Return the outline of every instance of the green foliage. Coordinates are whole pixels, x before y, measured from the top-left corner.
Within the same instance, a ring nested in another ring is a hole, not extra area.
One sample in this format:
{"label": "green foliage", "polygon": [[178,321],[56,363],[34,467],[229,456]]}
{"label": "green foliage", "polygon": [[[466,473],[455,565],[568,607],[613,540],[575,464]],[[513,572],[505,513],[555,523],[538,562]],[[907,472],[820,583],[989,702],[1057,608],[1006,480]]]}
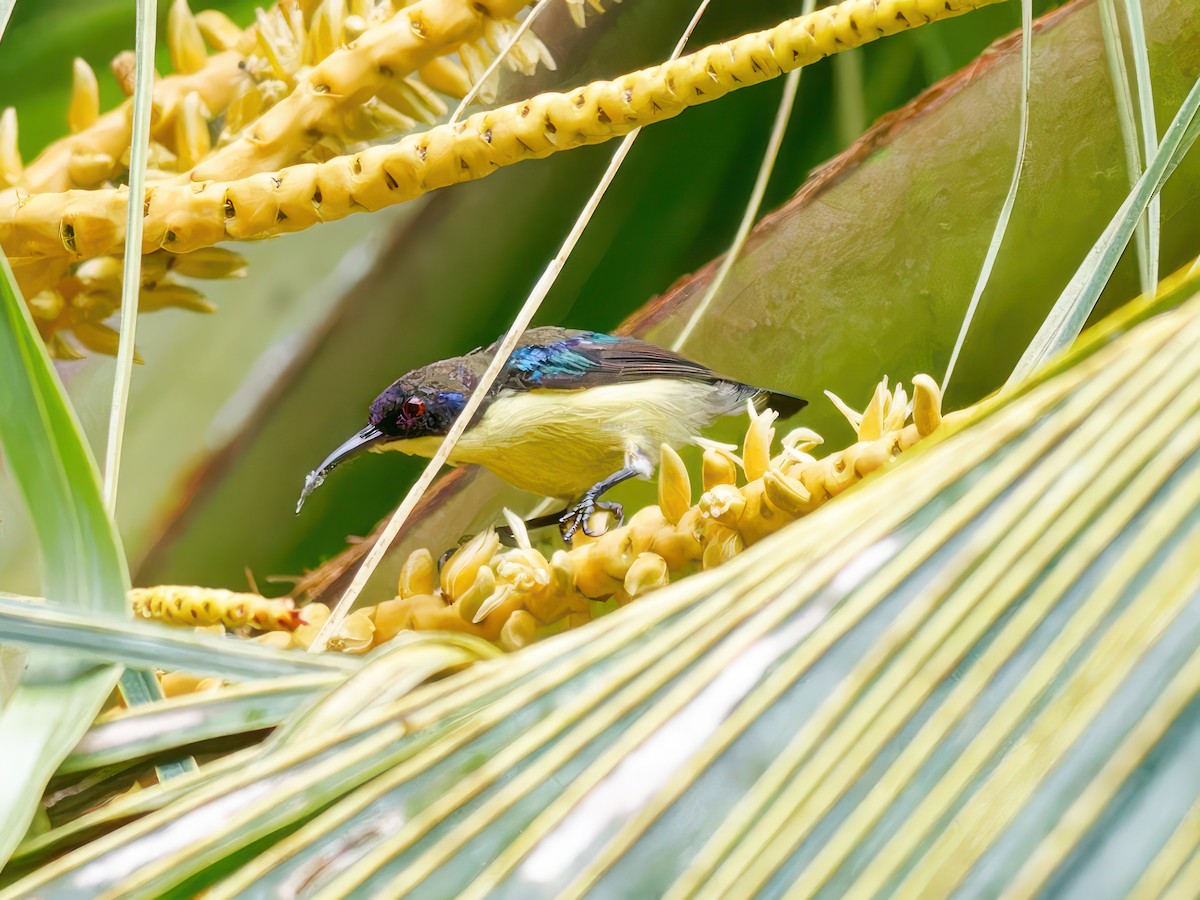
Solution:
{"label": "green foliage", "polygon": [[[1192,745],[1200,658],[1200,599],[1191,560],[1200,548],[1200,302],[1194,282],[1126,310],[1045,375],[981,409],[967,424],[903,457],[900,465],[701,578],[691,578],[582,629],[393,699],[377,697],[377,667],[396,673],[389,655],[367,663],[355,692],[334,692],[301,715],[333,716],[339,727],[287,728],[242,763],[181,791],[137,821],[56,860],[10,888],[12,896],[88,889],[135,897],[199,891],[222,898],[248,890],[310,896],[359,890],[386,894],[554,896],[585,891],[742,895],[801,887],[807,892],[944,894],[953,886],[990,895],[1016,885],[1050,885],[1055,893],[1102,883],[1130,888],[1164,854],[1176,825],[1199,796],[1194,779],[1163,792]],[[1119,854],[1096,849],[1133,828],[1143,837]],[[1150,815],[1125,815],[1148,799],[1170,794]],[[1124,443],[1108,439],[1121,428],[1135,435]]]}
{"label": "green foliage", "polygon": [[[6,259],[0,256],[0,380],[6,386],[0,397],[0,441],[6,462],[30,510],[42,552],[43,590],[49,602],[97,613],[122,614],[125,610],[125,596],[129,583],[125,560],[116,531],[103,506],[95,463],[14,281]],[[87,728],[118,679],[120,667],[88,665],[66,653],[48,651],[30,654],[24,678],[0,713],[0,764],[6,776],[0,781],[0,859],[7,859],[33,818],[44,787],[56,767]]]}
{"label": "green foliage", "polygon": [[[429,634],[362,658],[301,655],[124,620],[125,558],[99,497],[96,467],[10,280],[0,284],[0,439],[44,551],[46,607],[0,597],[0,642],[30,647],[31,673],[0,717],[0,850],[16,844],[56,766],[49,832],[26,838],[4,875],[8,896],[112,893],[123,896],[348,893],[535,896],[579,893],[776,894],[1125,893],[1167,886],[1186,859],[1178,836],[1200,802],[1195,778],[1200,595],[1193,570],[1200,543],[1200,303],[1194,281],[1124,306],[1050,364],[887,472],[702,578],[691,578],[589,626],[501,659],[482,641]],[[352,223],[270,244],[208,324],[182,317],[147,331],[144,405],[131,407],[130,469],[147,482],[123,511],[146,579],[233,584],[247,562],[262,572],[299,572],[393,507],[416,464],[385,458],[346,467],[298,521],[289,514],[304,471],[360,423],[366,400],[405,368],[485,342],[501,330],[609,155],[602,147],[504,171],[393,215],[369,243]],[[1021,70],[1012,47],[982,60],[971,79],[902,114],[755,234],[687,352],[740,377],[813,396],[825,386],[853,399],[879,378],[943,368],[1012,173]],[[1039,361],[1075,337],[1090,312],[1125,305],[1138,274],[1121,256],[1141,213],[1167,177],[1162,256],[1168,270],[1196,256],[1200,164],[1193,153],[1200,15],[1191,0],[1149,0],[1130,20],[1142,126],[1179,114],[1129,199],[1097,18],[1079,4],[1042,24],[1034,47],[1029,158],[1007,236],[963,357],[954,395],[971,402],[998,387],[1072,272],[1070,326],[1036,347]],[[724,247],[748,189],[778,95],[770,88],[734,96],[647,131],[545,309],[545,320],[605,329]],[[870,47],[841,71],[864,85],[856,103],[831,101],[829,66],[809,72],[766,202],[780,204],[837,145],[834,127],[887,113],[1017,23],[1010,5]],[[682,4],[629,4],[586,61],[554,77],[576,81],[659,57]],[[247,682],[220,694],[154,703],[92,721],[120,665],[178,667]],[[514,500],[483,479],[447,499],[406,539],[437,547]],[[88,17],[52,16],[24,3],[3,46],[43,25],[46,37],[0,59],[32,65]],[[272,737],[185,775],[85,811],[157,764],[245,745],[269,728]],[[667,344],[703,291],[704,275],[641,312],[634,327]],[[779,19],[783,4],[718,4],[699,41]],[[76,399],[108,395],[100,362],[66,365]],[[331,256],[349,250],[330,296],[291,297]],[[816,404],[804,423],[837,438],[832,413]],[[187,486],[178,497],[144,475],[149,467]],[[31,85],[30,108],[60,88]],[[1093,258],[1078,264],[1110,218]],[[100,3],[88,15],[128,13]]]}

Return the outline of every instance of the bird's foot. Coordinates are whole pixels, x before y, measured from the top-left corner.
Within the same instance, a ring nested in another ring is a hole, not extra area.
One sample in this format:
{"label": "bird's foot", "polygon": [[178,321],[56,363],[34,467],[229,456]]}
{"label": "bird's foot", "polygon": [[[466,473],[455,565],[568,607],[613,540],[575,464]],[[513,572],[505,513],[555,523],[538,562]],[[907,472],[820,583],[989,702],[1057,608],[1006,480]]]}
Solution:
{"label": "bird's foot", "polygon": [[445,565],[456,552],[463,546],[466,541],[470,539],[470,535],[462,539],[461,538],[459,543],[446,549],[439,557],[437,561],[437,571],[440,574]]}
{"label": "bird's foot", "polygon": [[580,502],[566,511],[559,520],[560,529],[564,542],[570,544],[577,531],[581,529],[588,537],[598,537],[608,531],[593,531],[589,523],[592,515],[598,510],[609,511],[616,521],[615,527],[619,527],[624,523],[623,507],[618,502],[598,501],[594,496],[586,495]]}

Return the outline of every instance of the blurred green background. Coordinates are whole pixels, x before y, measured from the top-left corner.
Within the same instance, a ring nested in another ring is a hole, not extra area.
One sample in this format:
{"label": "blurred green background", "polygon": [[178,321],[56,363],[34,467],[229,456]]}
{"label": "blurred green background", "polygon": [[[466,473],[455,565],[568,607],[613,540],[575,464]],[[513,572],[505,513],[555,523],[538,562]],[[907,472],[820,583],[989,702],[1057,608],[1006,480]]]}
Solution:
{"label": "blurred green background", "polygon": [[[236,247],[251,260],[247,279],[199,285],[220,308],[213,317],[166,310],[140,320],[138,346],[147,364],[135,371],[118,518],[138,583],[175,582],[242,588],[250,571],[267,594],[272,576],[295,576],[341,551],[348,535],[364,535],[398,502],[424,462],[397,455],[371,456],[339,469],[296,518],[292,512],[306,473],[361,423],[377,391],[414,366],[490,342],[505,328],[571,224],[614,148],[601,145],[517,166],[377,215],[355,217],[280,240]],[[802,393],[813,402],[811,424],[836,447],[851,438],[820,394],[827,387],[859,406],[878,377],[942,371],[1009,178],[1017,136],[1017,91],[1010,65],[1001,79],[984,77],[963,114],[934,109],[904,148],[904,167],[888,169],[897,147],[876,147],[811,208],[779,217],[767,236],[755,237],[689,353],[731,374]],[[783,84],[777,80],[698,108],[643,133],[537,320],[606,331],[724,251],[735,230],[758,167]],[[995,388],[1127,188],[1110,96],[1095,71],[1068,70],[1073,54],[1096,52],[1095,10],[1085,2],[1068,40],[1048,43],[1034,98],[1031,169],[997,273],[951,398],[959,406]],[[928,86],[974,61],[986,46],[1019,26],[1019,4],[1006,3],[880,42],[807,69],[763,211],[780,208],[815,169]],[[0,103],[18,108],[25,159],[64,130],[72,56],[87,57],[100,75],[107,105],[119,100],[106,62],[133,42],[130,3],[19,2],[0,49]],[[542,30],[559,57],[559,71],[506,81],[506,98],[618,74],[665,58],[694,9],[694,3],[627,0],[580,34],[554,14]],[[103,447],[114,360],[96,357],[59,365],[94,447]],[[0,567],[8,590],[36,591],[32,540],[11,486],[0,482]],[[692,40],[694,47],[777,22],[800,12],[800,3],[715,1]],[[1190,162],[1169,185],[1163,215],[1193,219],[1198,166]],[[1170,120],[1177,72],[1194,64],[1164,44],[1151,50],[1171,87],[1159,99],[1160,130]],[[1091,145],[1074,154],[1037,132],[1052,127],[1091,130]],[[1163,272],[1196,247],[1194,230],[1169,230]],[[1198,15],[1186,0],[1147,3],[1165,20]],[[253,3],[212,2],[243,24],[251,20]],[[1128,260],[1110,290],[1128,297],[1137,281]],[[950,289],[934,298],[913,285],[927,275]],[[650,329],[665,344],[680,324],[677,316]],[[875,260],[868,293],[853,277],[864,270],[859,257]],[[930,338],[904,345],[893,338],[902,328]],[[905,190],[884,198],[878,172]],[[1073,80],[1086,80],[1093,95],[1071,95]],[[1062,122],[1063,109],[1077,109],[1079,122]],[[1009,299],[1025,312],[1011,318]],[[1035,15],[1056,6],[1038,1]]]}

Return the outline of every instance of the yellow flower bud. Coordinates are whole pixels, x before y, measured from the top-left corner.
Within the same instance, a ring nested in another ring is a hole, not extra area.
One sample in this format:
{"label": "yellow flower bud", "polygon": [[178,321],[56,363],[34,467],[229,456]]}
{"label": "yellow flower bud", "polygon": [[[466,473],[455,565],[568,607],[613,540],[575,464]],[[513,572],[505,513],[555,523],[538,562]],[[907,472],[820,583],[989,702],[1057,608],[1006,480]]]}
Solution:
{"label": "yellow flower bud", "polygon": [[782,512],[793,517],[804,515],[816,506],[812,502],[812,495],[801,481],[777,471],[771,471],[764,476],[763,485],[765,499],[773,506]]}
{"label": "yellow flower bud", "polygon": [[741,490],[733,485],[725,484],[716,486],[702,495],[699,502],[699,508],[706,517],[713,519],[729,527],[735,527],[746,507],[746,499]]}
{"label": "yellow flower bud", "polygon": [[436,587],[437,575],[436,564],[430,550],[421,548],[409,554],[401,570],[398,582],[398,595],[403,598],[421,594],[432,594]]}
{"label": "yellow flower bud", "polygon": [[691,483],[684,462],[677,452],[669,445],[664,442],[661,446],[661,458],[658,482],[658,494],[659,506],[666,519],[672,524],[677,524],[681,518],[691,505]]}
{"label": "yellow flower bud", "polygon": [[196,72],[203,68],[207,60],[207,53],[198,23],[185,0],[175,0],[168,15],[167,30],[167,43],[173,67],[178,72],[186,74]]}
{"label": "yellow flower bud", "polygon": [[718,485],[735,485],[737,481],[737,470],[736,463],[732,455],[725,451],[714,448],[709,448],[704,451],[702,469],[702,483],[705,491],[710,491]]}
{"label": "yellow flower bud", "polygon": [[670,573],[665,560],[657,554],[648,552],[640,554],[629,568],[624,580],[623,587],[625,592],[629,597],[634,598],[667,585],[670,580]]}
{"label": "yellow flower bud", "polygon": [[770,467],[771,449],[775,432],[772,426],[778,414],[769,408],[760,413],[756,413],[750,408],[751,422],[746,433],[743,445],[743,468],[749,481],[761,478]]}
{"label": "yellow flower bud", "polygon": [[469,622],[476,622],[476,615],[483,603],[495,592],[497,584],[495,574],[491,568],[484,566],[479,569],[473,584],[456,599],[455,605],[464,621]]}
{"label": "yellow flower bud", "polygon": [[925,374],[919,374],[913,378],[914,402],[913,417],[919,433],[923,437],[929,435],[941,425],[942,418],[941,407],[942,398],[940,390],[936,382],[929,376]]}
{"label": "yellow flower bud", "polygon": [[499,538],[494,529],[489,529],[472,538],[469,542],[457,550],[442,568],[440,583],[443,594],[452,599],[456,599],[474,584],[481,567],[488,565],[499,546]]}
{"label": "yellow flower bud", "polygon": [[231,20],[223,13],[217,10],[206,9],[195,13],[194,17],[199,31],[207,43],[215,49],[223,51],[237,48],[244,38],[244,32]]}
{"label": "yellow flower bud", "polygon": [[502,648],[509,651],[514,651],[531,644],[537,640],[537,622],[531,614],[524,610],[517,610],[509,616],[500,633],[499,642]]}
{"label": "yellow flower bud", "polygon": [[76,57],[73,62],[73,80],[70,104],[68,110],[68,124],[72,133],[80,132],[93,124],[99,116],[99,91],[97,78],[93,69],[84,59]]}
{"label": "yellow flower bud", "polygon": [[326,648],[332,651],[360,654],[370,649],[373,644],[375,625],[363,610],[357,610],[348,615],[338,626],[334,635],[329,638]]}

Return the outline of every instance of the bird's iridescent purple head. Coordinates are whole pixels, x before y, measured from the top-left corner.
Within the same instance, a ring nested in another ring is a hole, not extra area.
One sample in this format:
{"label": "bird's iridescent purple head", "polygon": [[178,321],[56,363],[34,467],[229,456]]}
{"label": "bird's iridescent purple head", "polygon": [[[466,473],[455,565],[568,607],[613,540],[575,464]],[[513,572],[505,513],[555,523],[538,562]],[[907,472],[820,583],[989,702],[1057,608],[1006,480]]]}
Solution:
{"label": "bird's iridescent purple head", "polygon": [[465,404],[465,394],[460,390],[447,390],[434,385],[412,383],[402,379],[394,383],[374,400],[370,407],[369,423],[387,439],[398,440],[446,434]]}
{"label": "bird's iridescent purple head", "polygon": [[465,395],[456,383],[451,389],[443,389],[425,379],[419,382],[407,376],[392,384],[372,402],[367,425],[337,448],[308,476],[296,509],[298,514],[308,495],[320,485],[333,468],[365,451],[382,449],[390,443],[418,438],[445,435],[465,405]]}

